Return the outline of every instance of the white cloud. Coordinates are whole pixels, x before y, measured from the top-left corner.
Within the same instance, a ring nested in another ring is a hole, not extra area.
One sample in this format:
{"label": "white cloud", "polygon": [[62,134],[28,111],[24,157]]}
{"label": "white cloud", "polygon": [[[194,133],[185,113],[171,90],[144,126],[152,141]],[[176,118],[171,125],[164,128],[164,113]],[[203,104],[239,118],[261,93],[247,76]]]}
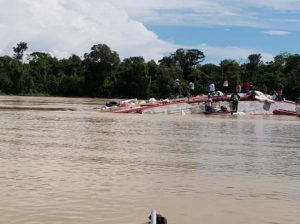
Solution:
{"label": "white cloud", "polygon": [[227,14],[231,15],[235,10],[242,8],[247,8],[252,7],[257,8],[261,8],[279,11],[288,11],[299,12],[300,8],[300,0],[263,0],[265,1],[257,0],[167,0],[143,0],[143,4],[139,4],[139,0],[124,0],[120,1],[112,0],[106,0],[119,7],[124,8],[128,11],[130,15],[139,16],[139,15],[143,16],[151,14],[156,10],[178,10],[193,9],[203,13],[216,14]]}
{"label": "white cloud", "polygon": [[278,30],[267,30],[269,31],[264,31],[264,33],[269,35],[276,36],[282,36],[291,34],[291,32],[284,31]]}
{"label": "white cloud", "polygon": [[[136,4],[136,0],[124,0],[117,3],[118,7],[125,8],[129,15],[147,24],[168,25],[203,26],[224,26],[230,25],[237,26],[264,27],[264,22],[251,16],[246,16],[238,9],[231,7],[216,0],[167,0],[169,1],[161,0],[143,0],[143,4]],[[113,4],[116,0],[109,0]]]}
{"label": "white cloud", "polygon": [[274,10],[279,11],[288,11],[299,12],[300,8],[300,1],[298,0],[262,0],[264,1],[258,0],[219,0],[225,3],[230,3],[234,5],[238,5],[244,7],[249,7],[262,8]]}
{"label": "white cloud", "polygon": [[274,57],[274,55],[270,53],[266,52],[262,52],[256,49],[252,49],[242,48],[232,46],[220,47],[210,46],[206,44],[202,44],[196,47],[200,49],[205,52],[205,55],[207,59],[204,61],[207,63],[213,63],[217,64],[220,63],[220,57],[222,59],[221,60],[228,59],[235,60],[238,62],[245,62],[250,54],[261,54],[262,56],[262,60],[266,62],[267,61],[273,61]]}
{"label": "white cloud", "polygon": [[173,50],[173,45],[159,39],[156,34],[150,31],[141,23],[130,18],[125,10],[120,9],[105,1],[54,0],[50,1],[46,0],[25,0],[21,1],[1,0],[1,4],[0,13],[0,25],[1,29],[0,38],[0,50],[6,52],[21,41],[27,42],[30,51],[44,51],[49,52],[57,56],[65,57],[73,53],[82,56],[84,52],[89,52],[92,45],[102,43],[106,44],[119,53],[121,57],[138,56],[143,56],[147,59],[160,59],[164,52]]}
{"label": "white cloud", "polygon": [[129,13],[129,15],[147,24],[174,25],[197,26],[201,27],[206,26],[234,26],[251,27],[265,29],[273,29],[276,27],[295,29],[295,30],[299,29],[299,25],[294,23],[290,23],[288,19],[284,20],[280,17],[277,21],[272,20],[272,17],[276,14],[281,16],[284,15],[291,15],[292,19],[295,15],[299,19],[300,5],[300,0],[234,0],[167,0],[143,0],[143,4],[139,4],[137,0],[124,0],[120,1],[112,0],[106,0],[125,10]]}
{"label": "white cloud", "polygon": [[[179,46],[169,42],[161,40],[157,35],[146,28],[143,23],[150,24],[157,24],[193,26],[216,26],[229,27],[236,26],[268,29],[267,34],[274,35],[285,35],[289,33],[288,25],[281,21],[279,27],[274,20],[262,19],[252,11],[244,11],[249,7],[263,7],[272,10],[293,10],[294,16],[300,8],[300,0],[267,0],[263,1],[251,0],[147,0],[140,1],[136,0],[50,0],[1,0],[0,13],[0,54],[11,54],[13,46],[22,41],[28,42],[29,51],[46,51],[60,57],[66,57],[73,53],[80,56],[89,51],[94,44],[105,43],[120,54],[121,58],[132,56],[144,56],[145,60],[153,59],[158,60],[164,55],[170,53],[183,46]],[[256,51],[234,47],[227,47],[219,48],[211,46],[199,45],[199,49],[203,50],[208,58],[222,58],[245,59],[250,54]],[[295,16],[289,18],[295,29],[300,26],[295,24]],[[268,60],[272,59],[273,55],[266,53],[260,53]],[[288,31],[275,30],[284,28]]]}

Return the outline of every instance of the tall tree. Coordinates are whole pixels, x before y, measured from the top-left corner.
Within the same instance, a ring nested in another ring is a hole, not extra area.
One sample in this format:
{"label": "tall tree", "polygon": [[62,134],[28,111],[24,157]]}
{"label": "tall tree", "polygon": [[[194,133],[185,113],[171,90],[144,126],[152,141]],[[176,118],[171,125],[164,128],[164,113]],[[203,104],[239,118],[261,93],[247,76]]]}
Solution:
{"label": "tall tree", "polygon": [[175,61],[173,57],[171,56],[164,56],[163,58],[158,61],[161,66],[170,67],[173,65],[175,65]]}
{"label": "tall tree", "polygon": [[228,90],[230,91],[234,91],[237,84],[240,83],[240,67],[238,63],[234,60],[224,60],[220,62],[220,66],[222,78],[221,83],[223,83],[226,79],[228,82]]}
{"label": "tall tree", "polygon": [[131,57],[123,60],[123,61],[119,67],[118,74],[117,90],[121,92],[118,93],[126,97],[134,97],[139,96],[137,97],[145,98],[149,96],[150,88],[150,77],[148,74],[147,64],[145,62],[143,57]]}
{"label": "tall tree", "polygon": [[192,72],[193,69],[200,63],[204,61],[205,57],[204,53],[202,51],[195,49],[185,49],[181,48],[176,50],[177,51],[169,56],[164,57],[158,62],[162,65],[169,67],[173,65],[178,66],[182,71],[182,78],[184,79],[188,79],[188,77]]}
{"label": "tall tree", "polygon": [[11,92],[12,88],[12,83],[11,74],[10,69],[11,71],[11,64],[13,63],[13,59],[11,57],[7,56],[2,56],[4,57],[0,57],[0,92],[9,93],[13,93]]}
{"label": "tall tree", "polygon": [[285,75],[285,82],[282,84],[286,84],[285,85],[284,95],[290,96],[293,100],[300,96],[300,56],[299,54],[296,54],[292,55],[287,55],[286,60],[284,64],[283,70]]}
{"label": "tall tree", "polygon": [[118,53],[110,49],[107,45],[103,44],[99,44],[93,46],[90,53],[86,53],[84,56],[84,61],[83,61],[85,73],[85,79],[87,91],[90,96],[100,96],[104,95],[104,91],[103,86],[105,79],[112,75],[112,70],[120,63],[120,59]]}
{"label": "tall tree", "polygon": [[31,71],[32,78],[34,82],[34,92],[42,93],[46,93],[49,91],[53,92],[49,86],[53,86],[52,82],[57,78],[51,77],[53,76],[57,76],[57,72],[55,68],[58,63],[57,59],[52,57],[50,54],[42,52],[34,52],[30,54],[29,59],[29,64]]}
{"label": "tall tree", "polygon": [[65,75],[69,76],[76,75],[82,75],[82,61],[80,57],[74,54],[67,59],[63,59],[59,61],[60,66],[59,66],[62,71],[63,71]]}
{"label": "tall tree", "polygon": [[181,48],[177,50],[173,56],[176,62],[177,63],[178,63],[183,72],[182,75],[183,79],[188,79],[188,75],[190,75],[192,71],[193,68],[195,68],[195,66],[204,61],[205,57],[203,52],[199,50],[195,49],[183,49]]}
{"label": "tall tree", "polygon": [[21,42],[19,43],[18,43],[16,47],[13,47],[14,54],[14,58],[19,61],[22,61],[23,59],[24,52],[28,49],[27,44],[26,42]]}
{"label": "tall tree", "polygon": [[214,64],[206,64],[202,66],[201,67],[202,75],[202,79],[203,90],[204,88],[207,92],[208,90],[208,86],[211,82],[215,82],[217,84],[217,88],[220,88],[222,78],[220,70],[220,67]]}
{"label": "tall tree", "polygon": [[248,56],[248,60],[249,60],[248,64],[246,64],[247,74],[246,80],[247,79],[250,81],[255,82],[256,80],[259,69],[259,65],[260,67],[263,63],[261,59],[262,58],[261,54],[252,54]]}

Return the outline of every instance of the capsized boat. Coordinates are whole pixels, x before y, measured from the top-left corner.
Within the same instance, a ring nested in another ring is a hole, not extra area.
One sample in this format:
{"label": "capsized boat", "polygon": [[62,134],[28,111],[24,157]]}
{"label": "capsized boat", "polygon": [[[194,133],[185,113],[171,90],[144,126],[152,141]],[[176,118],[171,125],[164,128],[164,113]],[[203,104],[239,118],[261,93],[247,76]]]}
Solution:
{"label": "capsized boat", "polygon": [[[101,111],[105,112],[122,113],[129,113],[152,114],[186,114],[205,113],[205,103],[208,99],[208,95],[199,95],[199,96],[187,98],[170,99],[166,99],[156,100],[155,98],[151,98],[148,100],[141,100],[133,99],[125,100],[121,101],[119,105],[107,106],[101,108]],[[255,90],[248,94],[239,93],[240,97],[240,101],[238,105],[238,112],[242,112],[245,114],[274,114],[271,112],[278,109],[291,110],[295,110],[295,102],[283,100],[281,101],[276,101],[272,99],[270,95],[266,95],[259,91]],[[210,96],[213,102],[214,112],[219,112],[213,114],[227,114],[225,113],[219,113],[220,110],[225,107],[231,112],[230,99],[230,94],[226,95],[218,95]]]}
{"label": "capsized boat", "polygon": [[204,102],[204,100],[207,96],[204,97],[200,96],[192,99],[191,98],[167,99],[156,100],[155,98],[151,98],[148,100],[142,100],[138,101],[137,99],[133,99],[125,100],[121,101],[120,105],[107,106],[107,104],[99,110],[103,112],[124,113],[129,113],[152,114],[167,114],[182,113],[187,114],[191,113],[192,109],[199,106],[198,105],[199,102]]}

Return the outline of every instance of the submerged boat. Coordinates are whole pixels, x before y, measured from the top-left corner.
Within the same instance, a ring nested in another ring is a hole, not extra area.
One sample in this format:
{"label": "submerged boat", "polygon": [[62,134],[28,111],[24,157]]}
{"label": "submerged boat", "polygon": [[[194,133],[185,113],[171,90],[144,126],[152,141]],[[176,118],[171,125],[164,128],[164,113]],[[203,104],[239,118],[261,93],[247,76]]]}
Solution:
{"label": "submerged boat", "polygon": [[[205,103],[208,99],[208,95],[200,95],[198,96],[189,98],[169,99],[165,99],[157,100],[153,98],[146,100],[129,99],[129,100],[120,101],[119,105],[106,106],[100,109],[104,112],[125,113],[154,114],[193,114],[197,113],[216,114],[230,114],[231,112],[230,95],[218,95],[209,97],[212,101],[213,113],[207,113],[205,109]],[[266,95],[259,91],[252,91],[251,94],[240,93],[240,100],[238,106],[238,112],[245,114],[273,114],[272,111],[280,109],[290,111],[295,110],[295,102],[283,100],[281,101],[275,101],[268,95]],[[226,108],[225,113],[222,109]],[[111,104],[118,104],[116,103],[110,103]]]}

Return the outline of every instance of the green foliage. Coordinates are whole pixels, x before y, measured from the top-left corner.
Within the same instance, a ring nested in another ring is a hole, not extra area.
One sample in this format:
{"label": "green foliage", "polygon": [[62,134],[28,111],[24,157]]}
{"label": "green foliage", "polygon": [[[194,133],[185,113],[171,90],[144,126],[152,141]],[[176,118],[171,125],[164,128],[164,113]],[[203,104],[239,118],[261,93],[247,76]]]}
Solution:
{"label": "green foliage", "polygon": [[245,80],[249,80],[249,81],[253,82],[257,81],[258,70],[259,66],[263,64],[263,62],[261,60],[261,54],[252,54],[248,56],[249,63],[247,63],[245,67],[246,67],[246,75]]}
{"label": "green foliage", "polygon": [[58,94],[58,95],[67,96],[82,96],[84,93],[84,85],[85,85],[84,81],[84,77],[75,75],[68,76],[64,75],[60,77],[58,81],[54,80],[53,81],[51,84],[53,84],[52,89],[57,88]]}
{"label": "green foliage", "polygon": [[28,49],[27,44],[28,43],[23,42],[19,42],[21,43],[18,43],[16,47],[13,47],[14,54],[14,58],[19,61],[21,61],[23,59],[23,55],[26,50]]}
{"label": "green foliage", "polygon": [[83,63],[84,69],[85,82],[87,94],[93,96],[104,96],[104,89],[102,88],[105,80],[111,75],[113,70],[120,62],[119,56],[116,52],[111,50],[107,45],[103,44],[94,45],[91,49],[91,52],[84,55],[84,59]]}
{"label": "green foliage", "polygon": [[82,75],[83,73],[83,67],[82,62],[79,56],[73,54],[72,56],[67,59],[63,59],[59,61],[59,65],[58,66],[60,71],[61,71],[67,76]]}
{"label": "green foliage", "polygon": [[226,79],[228,82],[228,89],[224,90],[226,89],[222,90],[225,91],[229,90],[229,92],[234,92],[235,90],[236,85],[241,83],[240,72],[240,68],[238,63],[234,60],[222,60],[220,64],[221,73],[222,77],[220,89],[222,89],[222,85]]}
{"label": "green foliage", "polygon": [[173,93],[174,89],[174,80],[177,78],[180,71],[174,67],[170,67],[170,68],[162,66],[160,66],[156,75],[152,80],[151,85],[151,89],[152,97],[161,98],[165,98],[169,97],[175,93]]}
{"label": "green foliage", "polygon": [[11,92],[12,81],[11,78],[11,67],[12,61],[13,59],[7,56],[3,56],[5,57],[0,57],[0,91],[5,93],[10,94]]}
{"label": "green foliage", "polygon": [[117,71],[117,78],[116,87],[117,91],[116,94],[131,98],[137,96],[141,98],[145,98],[149,96],[151,80],[149,76],[148,77],[148,72],[147,65],[142,57],[131,57],[123,60],[119,67]]}
{"label": "green foliage", "polygon": [[181,75],[183,79],[187,79],[187,78],[192,72],[192,71],[195,67],[197,65],[203,61],[204,61],[205,57],[203,52],[199,50],[195,49],[183,49],[181,48],[176,50],[176,52],[172,54],[168,57],[164,57],[159,61],[162,66],[170,67],[173,66],[177,66],[181,69],[182,75]]}
{"label": "green foliage", "polygon": [[30,73],[32,81],[34,84],[32,87],[32,92],[35,93],[48,93],[52,94],[53,90],[48,86],[52,85],[48,82],[53,82],[53,77],[51,76],[56,76],[60,73],[59,72],[57,68],[58,64],[58,60],[54,57],[47,53],[38,52],[34,52],[28,57],[29,61]]}
{"label": "green foliage", "polygon": [[220,87],[222,84],[221,85],[222,79],[222,74],[220,70],[220,67],[214,64],[206,64],[202,66],[201,67],[200,69],[203,73],[202,80],[203,80],[201,84],[202,85],[202,89],[201,93],[207,93],[209,84],[213,82],[215,82],[216,86],[216,88]]}
{"label": "green foliage", "polygon": [[[174,82],[177,77],[180,81],[180,93],[184,94],[190,81],[195,82],[195,94],[207,94],[208,86],[211,82],[215,83],[217,90],[232,92],[237,84],[247,80],[258,89],[271,95],[280,83],[284,86],[283,96],[288,99],[293,100],[300,96],[300,55],[284,53],[275,56],[274,60],[266,63],[262,62],[260,54],[252,54],[248,56],[248,62],[240,64],[233,60],[225,59],[221,61],[219,65],[211,64],[199,64],[205,60],[204,52],[196,49],[179,49],[158,61],[158,65],[154,60],[146,62],[142,56],[125,58],[121,63],[118,53],[111,50],[106,44],[99,44],[92,46],[91,51],[85,54],[83,61],[78,55],[72,55],[68,58],[58,59],[45,52],[34,52],[29,55],[25,64],[23,59],[28,43],[20,42],[13,49],[14,53],[13,57],[7,56],[0,56],[0,94],[7,94],[32,95],[38,94],[61,96],[94,96],[128,98],[148,98],[153,97],[158,98],[171,97],[174,93]],[[223,84],[225,80],[230,84],[227,90],[223,89]]]}

